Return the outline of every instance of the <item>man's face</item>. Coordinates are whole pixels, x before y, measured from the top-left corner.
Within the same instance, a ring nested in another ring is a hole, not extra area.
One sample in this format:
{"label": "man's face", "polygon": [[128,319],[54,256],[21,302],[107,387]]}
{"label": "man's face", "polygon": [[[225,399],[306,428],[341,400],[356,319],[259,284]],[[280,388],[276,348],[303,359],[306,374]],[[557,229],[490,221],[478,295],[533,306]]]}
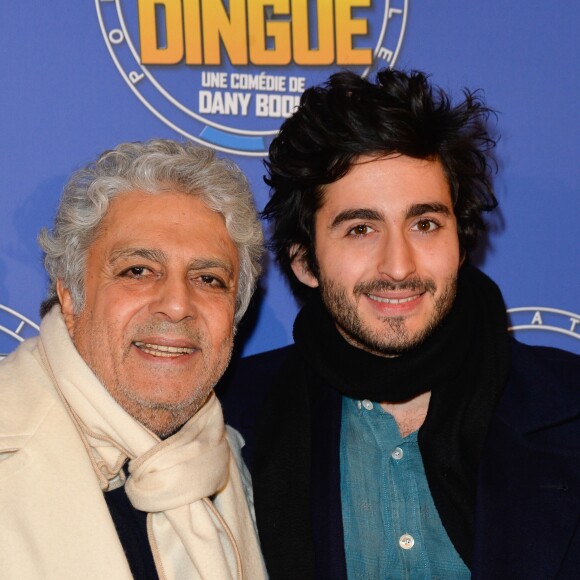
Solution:
{"label": "man's face", "polygon": [[85,302],[81,312],[75,315],[70,294],[59,282],[59,295],[68,330],[79,353],[114,398],[130,415],[162,437],[176,430],[198,410],[227,366],[232,349],[234,312],[239,272],[239,262],[237,250],[226,229],[223,217],[210,209],[198,198],[175,192],[165,192],[152,195],[133,190],[112,200],[88,253],[85,277]]}
{"label": "man's face", "polygon": [[392,355],[411,349],[428,336],[449,310],[455,297],[458,271],[461,262],[456,220],[454,215],[449,186],[439,161],[419,160],[404,156],[383,158],[361,157],[344,177],[324,187],[324,203],[315,216],[315,252],[320,274],[316,279],[298,258],[293,264],[294,271],[301,281],[312,287],[319,286],[323,300],[345,339],[359,348],[381,355]]}

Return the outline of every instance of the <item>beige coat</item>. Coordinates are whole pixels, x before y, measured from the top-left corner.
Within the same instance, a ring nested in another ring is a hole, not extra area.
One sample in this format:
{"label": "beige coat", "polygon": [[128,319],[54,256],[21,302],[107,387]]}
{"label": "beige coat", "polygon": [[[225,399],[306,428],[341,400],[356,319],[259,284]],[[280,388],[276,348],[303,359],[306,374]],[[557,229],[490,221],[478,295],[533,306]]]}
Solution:
{"label": "beige coat", "polygon": [[[29,339],[0,364],[0,579],[5,580],[91,580],[133,580],[131,573],[102,492],[77,430],[54,387],[42,364],[37,339]],[[230,432],[228,437],[234,458],[241,468],[240,447],[235,435]],[[251,492],[242,467],[242,483],[251,507]]]}
{"label": "beige coat", "polygon": [[77,431],[42,366],[35,338],[24,343],[0,364],[0,575],[3,580],[46,579],[117,579],[131,580],[132,576],[102,492]]}

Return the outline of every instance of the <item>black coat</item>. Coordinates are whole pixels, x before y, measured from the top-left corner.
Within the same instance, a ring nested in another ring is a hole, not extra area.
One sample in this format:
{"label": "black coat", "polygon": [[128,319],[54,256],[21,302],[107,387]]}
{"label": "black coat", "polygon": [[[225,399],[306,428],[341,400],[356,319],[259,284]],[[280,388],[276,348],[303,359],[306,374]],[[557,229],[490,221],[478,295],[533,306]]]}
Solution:
{"label": "black coat", "polygon": [[[555,349],[525,346],[513,340],[510,378],[493,417],[478,476],[472,578],[495,580],[506,578],[515,580],[580,579],[580,357]],[[292,367],[302,363],[293,346],[236,361],[217,388],[227,422],[239,430],[247,441],[244,455],[254,479],[257,520],[266,562],[272,579],[346,578],[340,501],[338,452],[340,425],[332,425],[322,432],[314,425],[297,427],[297,431],[311,429],[310,438],[300,439],[299,433],[287,434],[304,447],[301,457],[312,466],[325,461],[324,476],[314,467],[307,488],[294,480],[294,466],[286,465],[284,473],[268,474],[264,449],[276,454],[276,442],[259,441],[259,457],[254,457],[255,442],[264,424],[275,425],[275,409],[262,403],[278,389],[278,404],[292,405]],[[261,507],[264,494],[275,494],[282,504],[293,494],[292,505],[303,505],[302,513],[283,517],[269,510],[265,514]],[[335,400],[331,397],[318,403],[326,409]],[[331,446],[337,453],[322,453]],[[300,518],[310,525],[299,526]]]}

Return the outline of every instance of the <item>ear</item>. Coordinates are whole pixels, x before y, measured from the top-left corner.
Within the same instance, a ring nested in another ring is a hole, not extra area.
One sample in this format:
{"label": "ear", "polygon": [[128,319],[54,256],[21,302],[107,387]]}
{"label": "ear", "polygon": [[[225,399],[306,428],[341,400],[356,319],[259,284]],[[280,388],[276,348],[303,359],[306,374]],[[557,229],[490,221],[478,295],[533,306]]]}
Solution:
{"label": "ear", "polygon": [[294,244],[290,250],[291,266],[294,273],[300,282],[312,288],[315,288],[319,286],[318,280],[311,272],[306,262],[304,248],[298,244]]}
{"label": "ear", "polygon": [[64,287],[62,282],[59,278],[56,283],[56,290],[61,306],[61,311],[67,328],[72,339],[74,331],[75,322],[73,300],[70,291]]}

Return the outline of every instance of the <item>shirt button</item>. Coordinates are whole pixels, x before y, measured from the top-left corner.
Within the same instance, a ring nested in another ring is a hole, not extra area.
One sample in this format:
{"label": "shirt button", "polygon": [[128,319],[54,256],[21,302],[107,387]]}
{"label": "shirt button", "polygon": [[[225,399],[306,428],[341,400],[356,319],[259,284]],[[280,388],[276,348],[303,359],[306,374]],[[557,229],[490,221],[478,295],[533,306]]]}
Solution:
{"label": "shirt button", "polygon": [[411,549],[414,545],[414,538],[409,534],[403,534],[399,539],[399,544],[401,548],[407,550]]}
{"label": "shirt button", "polygon": [[391,456],[394,460],[398,460],[402,459],[404,454],[403,450],[399,447],[397,447],[392,451]]}
{"label": "shirt button", "polygon": [[370,401],[366,399],[362,401],[363,408],[364,407],[367,411],[371,411],[373,408],[373,403]]}

